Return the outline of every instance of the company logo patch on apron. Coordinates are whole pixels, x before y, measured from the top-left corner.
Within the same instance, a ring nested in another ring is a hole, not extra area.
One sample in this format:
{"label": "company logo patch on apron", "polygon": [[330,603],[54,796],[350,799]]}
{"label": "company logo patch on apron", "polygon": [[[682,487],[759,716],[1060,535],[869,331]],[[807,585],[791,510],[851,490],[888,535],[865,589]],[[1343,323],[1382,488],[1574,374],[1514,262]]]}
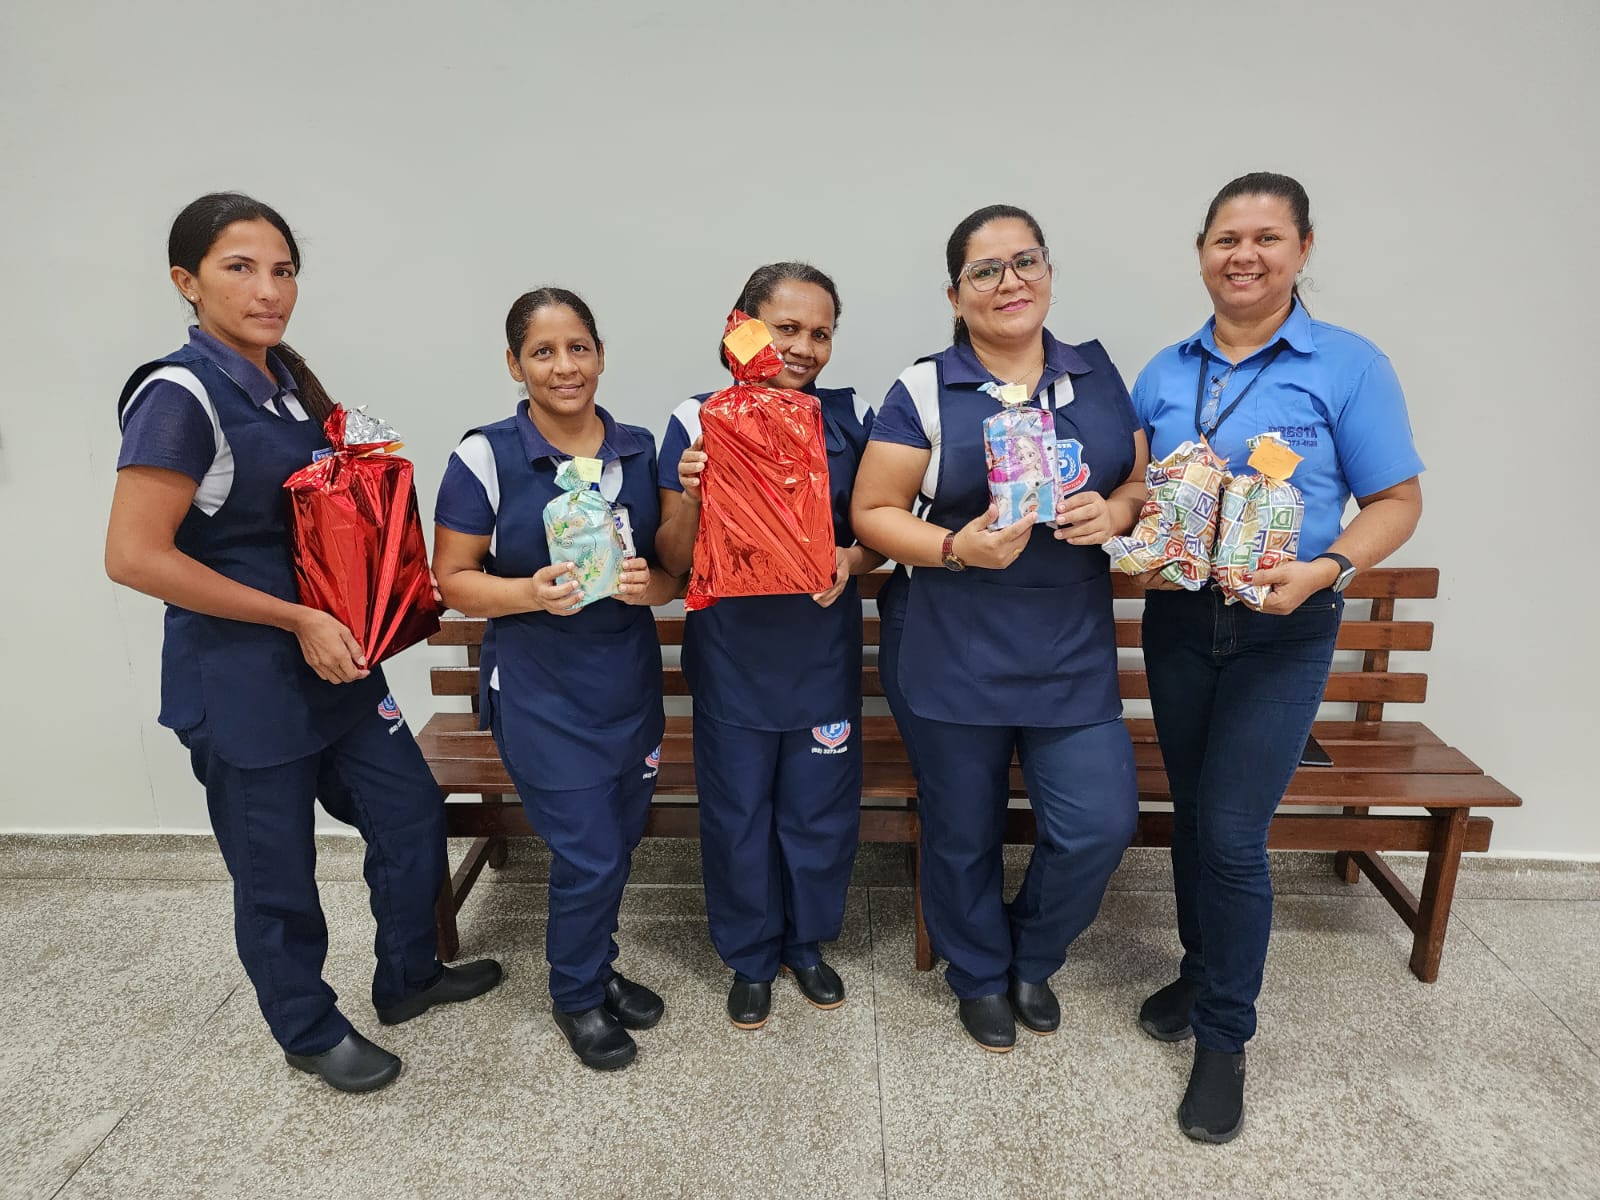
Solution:
{"label": "company logo patch on apron", "polygon": [[645,771],[641,778],[649,779],[657,776],[660,764],[662,747],[659,745],[647,755],[644,761]]}
{"label": "company logo patch on apron", "polygon": [[1089,466],[1083,459],[1083,445],[1078,439],[1063,439],[1056,442],[1058,466],[1058,495],[1065,496],[1081,490],[1088,482],[1091,474]]}
{"label": "company logo patch on apron", "polygon": [[397,732],[404,724],[402,713],[392,694],[386,695],[378,706],[377,712],[381,719],[393,722],[389,730],[391,734]]}
{"label": "company logo patch on apron", "polygon": [[848,749],[845,745],[851,734],[851,723],[847,720],[815,726],[812,730],[813,739],[819,744],[810,750],[815,754],[842,754]]}

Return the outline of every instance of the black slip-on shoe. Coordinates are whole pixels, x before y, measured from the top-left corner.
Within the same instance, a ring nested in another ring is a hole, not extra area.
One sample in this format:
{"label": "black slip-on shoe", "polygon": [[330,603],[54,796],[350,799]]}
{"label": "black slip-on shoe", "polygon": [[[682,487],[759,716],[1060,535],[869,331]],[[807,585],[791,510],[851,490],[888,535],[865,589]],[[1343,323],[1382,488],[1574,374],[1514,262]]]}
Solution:
{"label": "black slip-on shoe", "polygon": [[975,1042],[985,1050],[998,1053],[1009,1052],[1014,1046],[1016,1037],[1015,1022],[1006,994],[997,993],[988,996],[959,1000],[959,1014],[962,1025]]}
{"label": "black slip-on shoe", "polygon": [[825,962],[820,962],[810,967],[798,967],[782,966],[782,971],[793,976],[804,998],[814,1007],[825,1010],[831,1010],[840,1007],[846,1000],[844,985],[837,973]]}
{"label": "black slip-on shoe", "polygon": [[1061,1014],[1059,1002],[1047,982],[1032,983],[1014,979],[1010,983],[1007,996],[1012,1010],[1017,1020],[1032,1033],[1043,1036],[1055,1033],[1059,1029]]}
{"label": "black slip-on shoe", "polygon": [[730,989],[727,1000],[727,1011],[731,1021],[737,1028],[748,1030],[758,1029],[766,1023],[770,1012],[771,998],[771,982],[746,982],[735,979]]}
{"label": "black slip-on shoe", "polygon": [[1167,1042],[1183,1041],[1193,1036],[1190,1020],[1190,1013],[1200,985],[1194,981],[1181,978],[1159,990],[1146,999],[1139,1012],[1139,1025],[1150,1037]]}
{"label": "black slip-on shoe", "polygon": [[401,1072],[402,1062],[399,1057],[375,1045],[353,1028],[341,1042],[323,1053],[312,1055],[285,1054],[286,1063],[301,1071],[316,1075],[335,1089],[350,1093],[360,1093],[378,1090],[392,1082]]}
{"label": "black slip-on shoe", "polygon": [[394,1004],[377,1009],[378,1018],[384,1025],[393,1025],[409,1021],[436,1005],[462,1002],[486,993],[500,983],[503,975],[501,964],[493,959],[483,959],[455,966],[444,966],[440,976],[433,984]]}
{"label": "black slip-on shoe", "polygon": [[625,1028],[631,1030],[645,1030],[654,1026],[664,1014],[664,1002],[658,994],[646,986],[631,981],[614,972],[604,986],[603,1007]]}
{"label": "black slip-on shoe", "polygon": [[583,1065],[595,1070],[606,1071],[621,1069],[633,1061],[637,1052],[636,1044],[628,1032],[602,1004],[576,1013],[551,1008],[554,1021]]}
{"label": "black slip-on shoe", "polygon": [[1246,1054],[1214,1051],[1196,1043],[1194,1062],[1186,1091],[1178,1111],[1178,1120],[1183,1133],[1193,1140],[1217,1144],[1229,1142],[1241,1131],[1244,1119],[1244,1093],[1246,1069]]}

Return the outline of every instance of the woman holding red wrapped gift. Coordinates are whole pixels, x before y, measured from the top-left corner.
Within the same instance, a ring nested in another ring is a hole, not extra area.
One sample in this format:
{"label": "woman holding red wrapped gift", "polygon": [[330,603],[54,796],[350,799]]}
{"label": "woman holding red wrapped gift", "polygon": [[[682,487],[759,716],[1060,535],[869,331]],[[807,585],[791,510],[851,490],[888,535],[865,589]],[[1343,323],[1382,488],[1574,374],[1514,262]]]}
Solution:
{"label": "woman holding red wrapped gift", "polygon": [[110,578],[166,601],[160,722],[176,731],[206,792],[211,823],[234,883],[235,940],[264,1015],[290,1064],[346,1091],[372,1091],[397,1077],[401,1061],[354,1030],[321,975],[328,939],[314,875],[313,803],[358,829],[368,845],[365,867],[377,929],[372,1001],[385,1025],[408,1020],[437,1003],[468,999],[496,986],[501,968],[491,960],[447,968],[436,962],[433,905],[447,866],[440,794],[378,668],[369,669],[352,632],[326,613],[298,604],[283,482],[329,445],[321,427],[332,403],[303,360],[280,341],[297,300],[300,255],[290,228],[273,209],[240,194],[202,196],[178,214],[169,237],[170,277],[196,314],[187,346],[135,370],[118,401],[123,436],[105,551]]}
{"label": "woman holding red wrapped gift", "polygon": [[[841,306],[832,278],[805,263],[763,265],[750,276],[733,307],[765,323],[785,366],[768,384],[816,396],[825,426],[836,557],[834,585],[819,594],[727,598],[687,617],[682,662],[695,704],[694,753],[700,798],[701,844],[709,923],[714,946],[734,974],[727,1002],[729,1019],[742,1030],[760,1028],[769,1017],[772,981],[781,968],[793,975],[804,999],[819,1009],[836,1009],[846,1000],[843,980],[822,957],[820,944],[838,938],[858,838],[862,767],[860,740],[862,613],[855,577],[880,565],[884,559],[857,543],[848,518],[852,487],[874,414],[850,389],[819,388],[815,382],[829,360]],[[685,571],[690,567],[700,510],[700,475],[707,461],[700,442],[700,406],[708,394],[685,400],[669,421],[659,464],[663,521],[657,544],[667,569]]]}
{"label": "woman holding red wrapped gift", "polygon": [[[861,539],[900,564],[881,597],[881,678],[916,773],[921,823],[921,900],[934,951],[945,958],[963,1027],[986,1050],[1006,1052],[1014,1045],[1016,1020],[1036,1034],[1055,1032],[1061,1011],[1047,980],[1063,965],[1067,946],[1091,921],[1136,824],[1137,806],[1132,746],[1121,716],[1108,562],[1099,544],[1131,528],[1143,499],[1147,447],[1117,370],[1099,343],[1064,344],[1045,328],[1054,276],[1039,223],[1021,209],[996,204],[960,222],[945,248],[956,342],[905,370],[884,401],[858,476],[852,516]],[[1053,414],[1058,450],[1079,486],[1058,500],[1053,528],[1030,516],[999,530],[989,488],[983,424],[1002,409],[996,394],[1006,384],[1021,385],[1029,402]],[[1038,826],[1036,847],[1020,890],[1009,906],[1002,901],[1002,844],[1013,755],[1019,758]]]}
{"label": "woman holding red wrapped gift", "polygon": [[[1420,470],[1401,388],[1389,360],[1365,338],[1308,316],[1295,282],[1312,249],[1313,233],[1306,191],[1288,176],[1259,172],[1230,181],[1212,202],[1195,247],[1215,313],[1197,333],[1157,354],[1134,385],[1133,403],[1158,457],[1202,434],[1237,473],[1246,470],[1247,437],[1275,430],[1301,458],[1291,480],[1305,498],[1297,560],[1252,573],[1254,584],[1271,586],[1261,611],[1226,602],[1215,586],[1191,593],[1148,575],[1142,639],[1153,711],[1174,805],[1173,862],[1179,934],[1184,951],[1178,979],[1149,997],[1140,1011],[1140,1026],[1160,1041],[1197,1040],[1194,1064],[1178,1115],[1182,1131],[1199,1141],[1226,1142],[1242,1127],[1246,1044],[1253,1035],[1271,922],[1272,894],[1266,852],[1268,824],[1298,765],[1327,681],[1342,611],[1342,592],[1359,569],[1381,562],[1409,538],[1421,514]],[[1341,532],[1342,513],[1353,494],[1361,511]]]}
{"label": "woman holding red wrapped gift", "polygon": [[[650,607],[676,595],[678,582],[653,566],[658,518],[655,442],[648,430],[619,423],[594,401],[605,354],[593,315],[581,297],[547,286],[516,300],[506,318],[507,369],[528,395],[510,418],[469,431],[448,462],[436,505],[435,571],[446,602],[465,614],[490,618],[481,658],[484,716],[533,827],[552,849],[546,943],[554,1021],[584,1065],[603,1070],[625,1067],[637,1054],[630,1031],[651,1028],[665,1011],[659,995],[615,972],[617,917],[633,853],[642,835],[655,782],[664,723],[660,651]],[[627,547],[616,595],[583,604],[573,562],[551,562],[544,513],[549,502],[566,494],[557,470],[573,459],[594,468],[599,493],[611,504]]]}

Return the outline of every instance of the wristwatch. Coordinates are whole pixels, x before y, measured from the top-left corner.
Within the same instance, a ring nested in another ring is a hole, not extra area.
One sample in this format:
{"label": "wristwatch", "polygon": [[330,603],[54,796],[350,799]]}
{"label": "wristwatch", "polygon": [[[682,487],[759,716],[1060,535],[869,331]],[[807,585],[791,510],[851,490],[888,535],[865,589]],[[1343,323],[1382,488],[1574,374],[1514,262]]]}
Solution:
{"label": "wristwatch", "polygon": [[941,556],[944,567],[951,571],[958,572],[966,570],[966,564],[954,553],[955,532],[950,532],[945,535],[942,546]]}
{"label": "wristwatch", "polygon": [[1333,552],[1326,552],[1317,556],[1317,560],[1326,559],[1334,562],[1339,568],[1339,572],[1331,586],[1334,591],[1341,593],[1345,591],[1357,573],[1357,569],[1348,558]]}

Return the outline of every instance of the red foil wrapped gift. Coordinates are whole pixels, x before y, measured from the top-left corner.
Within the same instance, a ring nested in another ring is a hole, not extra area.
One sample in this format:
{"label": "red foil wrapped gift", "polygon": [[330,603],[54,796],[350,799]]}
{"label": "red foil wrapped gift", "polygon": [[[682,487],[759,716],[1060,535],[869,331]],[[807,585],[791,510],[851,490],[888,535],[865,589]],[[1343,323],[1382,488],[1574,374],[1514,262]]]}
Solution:
{"label": "red foil wrapped gift", "polygon": [[441,604],[435,600],[413,482],[413,463],[388,452],[400,446],[388,425],[336,406],[323,427],[333,450],[286,479],[295,564],[302,603],[337,617],[360,640],[369,668],[438,631]]}
{"label": "red foil wrapped gift", "polygon": [[820,405],[815,396],[762,385],[784,368],[764,324],[735,309],[728,319],[724,340],[735,383],[705,400],[700,409],[703,446],[708,459],[702,477],[702,505],[685,608],[688,612],[706,608],[722,597],[823,592],[833,585],[836,561],[826,447]]}

